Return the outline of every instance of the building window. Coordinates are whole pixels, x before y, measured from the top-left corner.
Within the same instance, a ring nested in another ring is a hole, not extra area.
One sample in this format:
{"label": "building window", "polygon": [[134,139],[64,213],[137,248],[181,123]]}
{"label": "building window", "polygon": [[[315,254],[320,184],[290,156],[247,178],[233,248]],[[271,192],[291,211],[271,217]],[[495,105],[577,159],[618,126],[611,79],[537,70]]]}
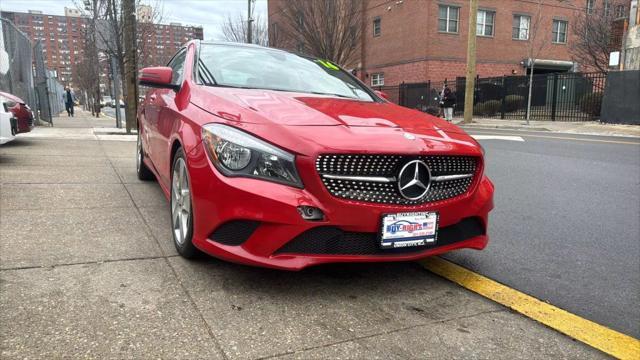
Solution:
{"label": "building window", "polygon": [[441,32],[454,33],[458,33],[459,11],[459,7],[446,5],[439,5],[439,13],[438,30]]}
{"label": "building window", "polygon": [[553,20],[553,35],[552,42],[555,43],[566,43],[567,41],[567,33],[568,23],[567,21],[559,20]]}
{"label": "building window", "polygon": [[587,0],[586,10],[587,14],[592,14],[595,4],[595,0]]}
{"label": "building window", "polygon": [[373,73],[371,77],[371,86],[384,86],[384,73]]}
{"label": "building window", "polygon": [[616,18],[619,18],[626,17],[625,10],[625,6],[623,5],[617,5],[615,9],[615,14]]}
{"label": "building window", "polygon": [[495,12],[491,11],[483,10],[478,10],[477,17],[477,29],[476,34],[482,36],[492,36],[494,35],[493,31],[494,27]]}
{"label": "building window", "polygon": [[610,1],[608,0],[603,0],[604,2],[603,10],[605,18],[606,17],[610,15],[610,6],[611,8]]}
{"label": "building window", "polygon": [[381,35],[381,19],[378,17],[376,17],[373,21],[373,36],[376,37]]}
{"label": "building window", "polygon": [[521,40],[528,40],[529,36],[530,20],[531,20],[530,16],[522,15],[514,15],[513,20],[512,39]]}

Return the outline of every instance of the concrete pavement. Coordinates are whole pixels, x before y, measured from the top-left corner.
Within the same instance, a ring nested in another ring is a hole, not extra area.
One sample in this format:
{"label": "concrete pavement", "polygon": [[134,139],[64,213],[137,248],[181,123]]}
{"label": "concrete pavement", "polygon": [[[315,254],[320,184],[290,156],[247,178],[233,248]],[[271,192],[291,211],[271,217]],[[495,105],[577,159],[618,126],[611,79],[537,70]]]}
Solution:
{"label": "concrete pavement", "polygon": [[[139,182],[135,176],[135,142],[92,139],[81,140],[43,137],[20,137],[0,149],[0,329],[0,358],[108,357],[113,358],[328,358],[601,358],[605,355],[430,273],[416,263],[325,266],[292,273],[240,266],[209,258],[189,262],[177,256],[171,240],[168,205],[156,182]],[[95,122],[80,115],[73,119],[55,119],[56,127],[94,128]]]}

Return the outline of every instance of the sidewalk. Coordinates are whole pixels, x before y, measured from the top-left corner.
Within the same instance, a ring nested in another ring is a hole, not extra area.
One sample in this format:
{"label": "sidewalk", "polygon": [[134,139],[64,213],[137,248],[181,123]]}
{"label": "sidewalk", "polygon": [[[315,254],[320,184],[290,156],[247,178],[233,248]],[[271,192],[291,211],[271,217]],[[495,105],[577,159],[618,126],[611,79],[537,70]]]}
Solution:
{"label": "sidewalk", "polygon": [[30,138],[56,138],[82,140],[103,140],[126,141],[136,141],[137,130],[135,130],[128,136],[125,129],[115,127],[115,119],[102,114],[98,119],[77,106],[74,117],[68,117],[65,113],[61,113],[61,116],[55,117],[53,121],[53,126],[50,126],[46,123],[42,123],[43,125],[35,127],[31,132],[20,135],[21,137]]}
{"label": "sidewalk", "polygon": [[507,120],[480,118],[474,118],[472,124],[462,124],[462,118],[454,118],[454,123],[462,126],[468,129],[479,128],[486,129],[519,130],[542,131],[548,131],[560,133],[608,136],[640,137],[640,125],[634,125],[610,124],[605,124],[594,121],[586,122],[571,122],[549,121],[530,121],[529,125],[526,124],[526,120]]}
{"label": "sidewalk", "polygon": [[[429,272],[417,263],[397,263],[323,266],[293,273],[237,265],[209,258],[189,262],[178,256],[172,242],[169,207],[157,182],[140,182],[135,173],[135,142],[106,140],[94,135],[97,129],[110,124],[79,112],[75,118],[54,118],[55,128],[42,128],[41,138],[20,136],[0,149],[0,329],[0,358],[180,358],[237,359],[276,358],[298,359],[357,358],[444,358],[449,359],[482,358],[533,359],[537,358],[590,359],[605,358],[604,354]],[[64,132],[80,134],[86,138],[68,138]]]}

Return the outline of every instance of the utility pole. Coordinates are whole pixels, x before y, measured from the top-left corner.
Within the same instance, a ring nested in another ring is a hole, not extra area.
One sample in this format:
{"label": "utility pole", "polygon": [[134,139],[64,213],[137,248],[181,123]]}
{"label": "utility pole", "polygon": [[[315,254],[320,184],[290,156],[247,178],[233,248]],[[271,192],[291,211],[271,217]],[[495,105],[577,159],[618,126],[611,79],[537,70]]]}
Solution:
{"label": "utility pole", "polygon": [[467,66],[465,86],[464,118],[463,123],[472,123],[474,101],[474,96],[476,72],[476,39],[477,17],[477,11],[478,5],[477,0],[470,0],[469,28],[468,31],[467,58]]}
{"label": "utility pole", "polygon": [[137,83],[137,46],[136,23],[136,11],[135,0],[122,0],[122,4],[124,43],[124,55],[125,59],[124,64],[125,69],[123,81],[125,85],[126,98],[125,103],[125,113],[126,131],[129,135],[132,129],[136,127],[138,94]]}
{"label": "utility pole", "polygon": [[254,1],[255,0],[247,0],[248,7],[247,26],[247,43],[251,44],[252,42],[253,44],[252,33],[252,21],[253,23],[252,14],[252,5]]}

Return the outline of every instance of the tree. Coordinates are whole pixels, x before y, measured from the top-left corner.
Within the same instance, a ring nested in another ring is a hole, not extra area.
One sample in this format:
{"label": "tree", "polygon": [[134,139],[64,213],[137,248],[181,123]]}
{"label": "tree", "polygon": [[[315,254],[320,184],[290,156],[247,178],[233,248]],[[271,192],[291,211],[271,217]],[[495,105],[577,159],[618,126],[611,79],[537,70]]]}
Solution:
{"label": "tree", "polygon": [[362,31],[362,0],[289,0],[283,3],[281,11],[284,22],[278,32],[282,31],[283,40],[270,45],[282,47],[286,46],[295,48],[311,55],[330,60],[341,65],[351,65],[356,61],[360,51],[360,42]]}
{"label": "tree", "polygon": [[125,67],[122,72],[125,75],[122,77],[125,90],[125,96],[126,100],[125,107],[126,132],[130,133],[132,129],[136,126],[138,94],[137,81],[137,61],[136,14],[135,0],[122,0],[122,4],[124,55],[125,56],[124,63]]}
{"label": "tree", "polygon": [[610,52],[621,49],[621,37],[616,37],[614,23],[620,14],[618,10],[620,6],[624,6],[624,2],[618,1],[608,1],[604,0],[602,8],[586,9],[580,13],[573,28],[574,39],[570,46],[570,51],[576,60],[587,67],[594,68],[602,72],[608,72],[609,68],[609,58]]}
{"label": "tree", "polygon": [[[120,77],[125,85],[123,91],[125,97],[129,98],[129,90],[124,80],[132,73],[137,76],[137,64],[147,65],[149,61],[149,48],[156,45],[148,40],[155,31],[154,24],[160,22],[162,17],[162,8],[160,0],[155,0],[151,6],[149,0],[133,0],[133,11],[125,13],[123,6],[129,0],[74,0],[78,9],[83,14],[95,19],[95,40],[100,51],[109,57],[116,59]],[[136,9],[145,4],[150,11],[149,18],[142,22],[125,25],[125,15],[135,16]],[[134,124],[137,104],[137,95],[133,102],[126,100],[127,130]],[[127,57],[125,45],[125,37],[133,33],[136,43],[136,50],[133,57]],[[127,62],[132,62],[136,64],[133,68]],[[137,94],[137,84],[132,93]]]}
{"label": "tree", "polygon": [[[246,18],[239,14],[234,17],[230,15],[226,17],[222,25],[223,37],[225,41],[244,43],[247,38],[247,30],[248,24]],[[252,43],[263,46],[268,46],[269,42],[266,22],[263,17],[258,16],[253,20],[252,31],[252,36],[253,40]]]}

